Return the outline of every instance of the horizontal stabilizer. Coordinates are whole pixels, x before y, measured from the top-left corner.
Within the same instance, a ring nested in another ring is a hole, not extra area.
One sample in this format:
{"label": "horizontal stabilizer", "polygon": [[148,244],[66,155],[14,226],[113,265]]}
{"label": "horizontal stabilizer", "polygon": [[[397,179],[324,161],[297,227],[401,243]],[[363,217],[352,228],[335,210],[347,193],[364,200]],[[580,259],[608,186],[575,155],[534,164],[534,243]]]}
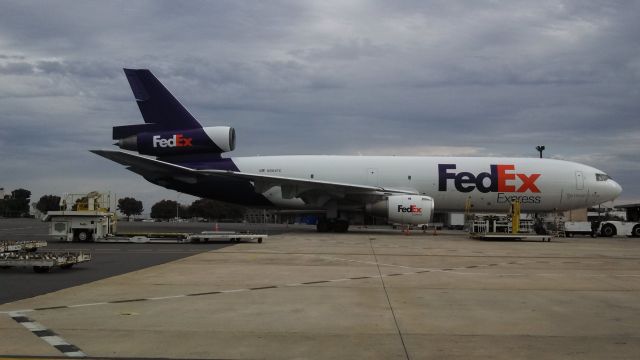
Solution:
{"label": "horizontal stabilizer", "polygon": [[158,124],[135,124],[135,125],[113,126],[113,134],[112,136],[113,140],[118,140],[133,136],[143,132],[149,132],[160,131],[164,130],[162,126]]}
{"label": "horizontal stabilizer", "polygon": [[164,173],[177,175],[187,173],[193,174],[195,170],[190,168],[153,159],[138,155],[120,151],[104,150],[90,150],[91,152],[128,167],[136,170],[135,172],[140,173],[142,172],[152,174]]}

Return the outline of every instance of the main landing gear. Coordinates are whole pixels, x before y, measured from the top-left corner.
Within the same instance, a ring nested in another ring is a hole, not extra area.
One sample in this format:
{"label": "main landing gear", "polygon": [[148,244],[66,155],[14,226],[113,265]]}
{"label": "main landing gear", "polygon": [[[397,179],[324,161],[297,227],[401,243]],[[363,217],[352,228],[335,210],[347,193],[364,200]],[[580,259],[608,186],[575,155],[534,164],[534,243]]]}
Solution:
{"label": "main landing gear", "polygon": [[330,232],[343,233],[347,232],[350,223],[346,220],[338,219],[326,219],[322,218],[318,220],[317,227],[317,231],[323,233]]}

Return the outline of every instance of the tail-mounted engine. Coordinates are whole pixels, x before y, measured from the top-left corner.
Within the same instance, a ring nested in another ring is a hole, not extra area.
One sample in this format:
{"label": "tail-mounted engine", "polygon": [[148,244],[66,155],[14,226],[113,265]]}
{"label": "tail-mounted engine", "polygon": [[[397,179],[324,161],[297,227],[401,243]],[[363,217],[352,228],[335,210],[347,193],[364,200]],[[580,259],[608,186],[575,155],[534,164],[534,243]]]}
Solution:
{"label": "tail-mounted engine", "polygon": [[235,130],[231,127],[217,126],[183,130],[168,130],[146,131],[120,138],[116,144],[123,149],[135,151],[141,154],[155,156],[178,155],[209,153],[221,153],[234,150],[235,146]]}
{"label": "tail-mounted engine", "polygon": [[426,224],[431,222],[434,208],[434,202],[431,197],[418,195],[396,195],[388,197],[384,200],[367,205],[367,212],[375,215],[387,217],[390,223],[409,224],[417,225],[420,224]]}

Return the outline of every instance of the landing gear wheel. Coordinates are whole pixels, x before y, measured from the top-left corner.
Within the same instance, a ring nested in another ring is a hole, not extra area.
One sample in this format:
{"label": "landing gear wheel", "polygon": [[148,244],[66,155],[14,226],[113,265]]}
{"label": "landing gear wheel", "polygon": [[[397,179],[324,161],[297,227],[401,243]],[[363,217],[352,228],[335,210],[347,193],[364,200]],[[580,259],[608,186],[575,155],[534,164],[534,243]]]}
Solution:
{"label": "landing gear wheel", "polygon": [[78,240],[84,242],[85,240],[86,242],[89,237],[89,233],[86,231],[79,231],[77,235]]}
{"label": "landing gear wheel", "polygon": [[640,225],[635,225],[632,230],[632,237],[640,237]]}
{"label": "landing gear wheel", "polygon": [[533,227],[536,234],[539,235],[546,235],[548,234],[547,230],[542,223],[536,222]]}
{"label": "landing gear wheel", "polygon": [[348,221],[344,220],[337,220],[333,225],[333,231],[337,233],[345,233],[348,231],[349,223]]}
{"label": "landing gear wheel", "polygon": [[606,237],[610,237],[616,235],[616,230],[614,226],[610,224],[606,224],[602,227],[601,231],[601,235]]}
{"label": "landing gear wheel", "polygon": [[324,219],[320,219],[317,223],[317,232],[324,233],[328,232],[330,231],[330,227],[328,222]]}

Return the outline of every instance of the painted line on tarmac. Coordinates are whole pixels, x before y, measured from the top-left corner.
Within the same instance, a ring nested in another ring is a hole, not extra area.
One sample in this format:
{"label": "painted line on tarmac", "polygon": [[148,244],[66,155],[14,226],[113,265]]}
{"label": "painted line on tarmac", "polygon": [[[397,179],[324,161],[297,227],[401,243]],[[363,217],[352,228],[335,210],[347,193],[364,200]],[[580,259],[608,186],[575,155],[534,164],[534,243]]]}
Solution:
{"label": "painted line on tarmac", "polygon": [[[0,314],[4,313],[8,314],[17,313],[23,314],[32,312],[79,308],[84,307],[98,306],[114,304],[133,303],[148,301],[156,301],[198,296],[215,295],[222,294],[264,290],[295,287],[320,284],[329,283],[370,279],[377,279],[385,277],[392,277],[408,275],[413,275],[432,272],[458,273],[454,270],[462,270],[469,267],[463,266],[454,268],[411,268],[415,271],[366,276],[359,276],[335,279],[317,280],[296,283],[269,285],[247,288],[221,290],[165,296],[146,298],[142,298],[124,299],[101,302],[43,307],[28,309],[5,311],[0,311]],[[473,265],[473,267],[488,267],[492,264],[485,264],[483,265]],[[396,265],[387,265],[391,267]]]}
{"label": "painted line on tarmac", "polygon": [[43,326],[41,323],[36,322],[19,312],[12,312],[8,314],[13,320],[20,324],[35,335],[68,357],[81,358],[88,356],[76,346],[69,343],[57,334]]}
{"label": "painted line on tarmac", "polygon": [[[313,257],[326,260],[330,260],[348,262],[358,263],[370,265],[381,266],[396,267],[406,269],[423,270],[427,270],[436,271],[441,270],[448,271],[448,269],[437,269],[417,267],[394,264],[384,263],[379,263],[374,261],[358,260],[345,258],[333,257],[326,256],[318,254],[296,254],[302,256]],[[269,253],[276,253],[278,252],[266,250],[257,250],[259,251]],[[480,266],[494,266],[498,264],[487,264],[485,265],[477,265]],[[254,251],[250,250],[246,253],[255,253]],[[372,254],[362,254],[362,256],[369,256]],[[529,261],[519,262],[518,264],[523,264]],[[510,262],[509,264],[516,264],[516,262]],[[507,264],[508,263],[501,263],[501,265]]]}
{"label": "painted line on tarmac", "polygon": [[[103,302],[43,307],[38,308],[6,311],[0,311],[7,314],[67,309],[115,304],[132,303],[148,301],[157,301],[199,296],[205,296],[223,294],[287,288],[330,283],[400,276],[440,272],[459,275],[486,276],[541,276],[545,277],[554,276],[567,276],[567,274],[553,273],[536,273],[532,274],[514,273],[469,272],[464,270],[473,269],[477,270],[495,268],[501,265],[523,265],[529,263],[535,263],[535,260],[525,261],[516,262],[512,261],[498,263],[494,263],[471,265],[447,268],[427,268],[411,267],[400,265],[379,263],[382,266],[387,266],[396,267],[413,270],[414,271],[401,272],[378,275],[349,277],[336,279],[314,280],[310,281],[284,284],[268,285],[246,288],[220,290],[164,296],[145,298],[122,299]],[[375,262],[341,258],[325,257],[312,254],[301,254],[308,256],[320,257],[326,259],[362,263],[369,265],[375,265]],[[575,276],[592,277],[610,276],[625,277],[640,277],[640,274],[613,274],[609,275],[597,274],[571,274]]]}

